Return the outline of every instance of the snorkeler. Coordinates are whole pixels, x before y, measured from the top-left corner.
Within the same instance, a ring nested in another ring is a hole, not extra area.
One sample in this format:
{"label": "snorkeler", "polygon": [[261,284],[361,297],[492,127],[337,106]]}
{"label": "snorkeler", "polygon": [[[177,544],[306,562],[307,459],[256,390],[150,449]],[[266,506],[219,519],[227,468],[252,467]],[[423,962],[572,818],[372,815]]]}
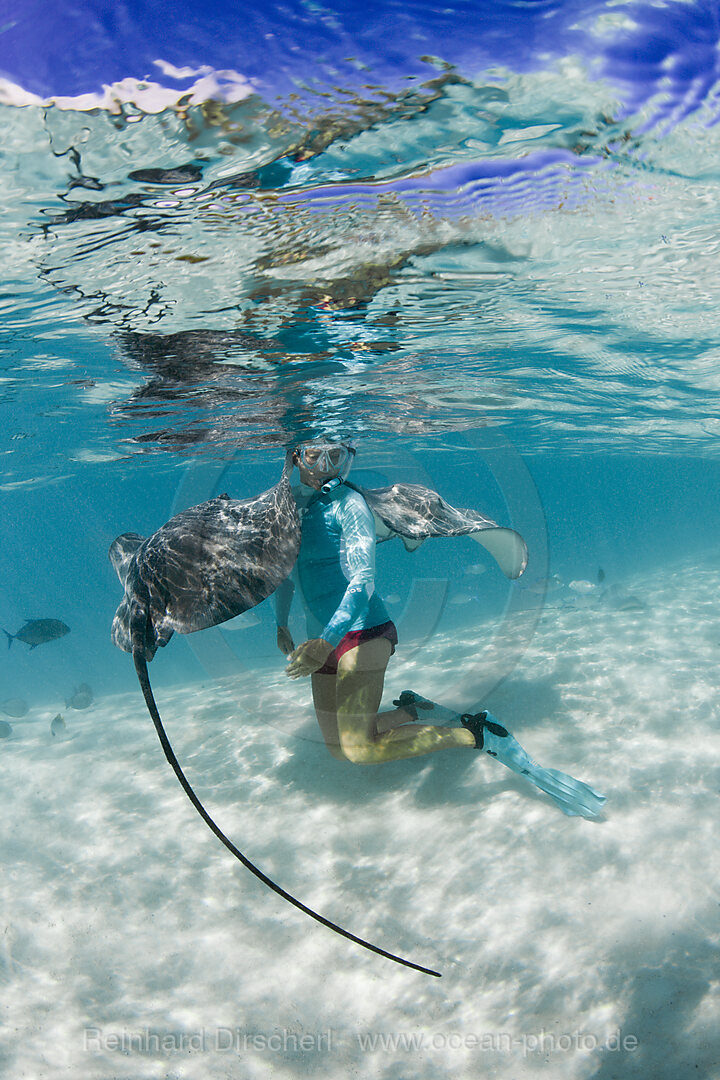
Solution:
{"label": "snorkeler", "polygon": [[[416,715],[401,706],[378,715],[387,665],[397,643],[397,631],[383,603],[374,590],[376,529],[374,517],[361,493],[345,484],[355,451],[349,443],[314,442],[298,445],[292,458],[299,471],[300,484],[292,488],[302,520],[301,547],[292,574],[281,584],[275,595],[278,648],[290,658],[286,673],[293,679],[311,675],[314,706],[325,742],[332,756],[356,763],[377,763],[424,754],[450,747],[475,747],[475,736],[466,728],[416,724]],[[295,648],[287,623],[294,591],[298,590],[304,607],[309,639]]]}
{"label": "snorkeler", "polygon": [[[275,593],[278,648],[289,657],[286,672],[291,679],[311,676],[314,707],[324,740],[333,757],[359,764],[372,764],[412,757],[454,747],[482,750],[536,784],[568,815],[597,816],[605,800],[589,786],[560,771],[545,769],[536,764],[509,732],[487,712],[457,715],[409,690],[402,691],[392,711],[379,713],[386,668],[398,642],[397,631],[374,587],[377,528],[375,518],[360,490],[346,483],[356,449],[348,442],[314,441],[297,446],[291,460],[299,469],[300,483],[292,489],[301,518],[301,540],[296,564]],[[309,639],[295,648],[287,622],[294,591],[299,591],[306,617]],[[418,711],[446,720],[452,723],[420,724]]]}

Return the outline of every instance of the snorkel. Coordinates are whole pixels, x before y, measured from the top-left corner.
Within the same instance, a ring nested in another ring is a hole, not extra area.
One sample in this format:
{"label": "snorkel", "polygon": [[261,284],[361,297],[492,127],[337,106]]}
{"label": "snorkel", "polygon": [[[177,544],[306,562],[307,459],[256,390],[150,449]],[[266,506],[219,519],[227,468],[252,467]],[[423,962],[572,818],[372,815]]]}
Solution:
{"label": "snorkel", "polygon": [[346,448],[347,450],[344,461],[337,475],[326,482],[321,487],[321,492],[326,494],[333,490],[345,482],[352,466],[352,464],[355,452],[354,448]]}

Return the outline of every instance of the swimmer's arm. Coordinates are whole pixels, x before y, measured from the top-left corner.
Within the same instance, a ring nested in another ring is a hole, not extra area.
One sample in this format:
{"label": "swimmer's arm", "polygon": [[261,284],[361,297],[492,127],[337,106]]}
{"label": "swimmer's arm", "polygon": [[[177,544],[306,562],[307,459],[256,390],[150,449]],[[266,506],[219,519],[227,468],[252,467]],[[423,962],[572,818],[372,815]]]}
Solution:
{"label": "swimmer's arm", "polygon": [[291,577],[286,577],[276,590],[274,596],[274,601],[276,622],[278,627],[287,627],[290,611],[295,589],[294,583]]}
{"label": "swimmer's arm", "polygon": [[374,590],[376,534],[374,518],[364,499],[358,493],[354,499],[346,498],[336,506],[342,532],[340,557],[342,567],[349,582],[340,604],[320,636],[335,647],[355,621],[366,613]]}
{"label": "swimmer's arm", "polygon": [[274,600],[277,629],[277,644],[281,651],[286,655],[294,649],[294,644],[288,626],[289,616],[295,587],[291,577],[287,577],[278,587],[275,593]]}

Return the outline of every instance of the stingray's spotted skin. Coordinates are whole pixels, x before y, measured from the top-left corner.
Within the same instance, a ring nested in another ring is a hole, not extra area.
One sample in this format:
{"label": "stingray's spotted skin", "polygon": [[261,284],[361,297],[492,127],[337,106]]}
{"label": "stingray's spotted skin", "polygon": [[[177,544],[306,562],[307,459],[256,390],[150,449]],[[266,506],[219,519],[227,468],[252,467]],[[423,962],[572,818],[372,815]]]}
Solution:
{"label": "stingray's spotted skin", "polygon": [[300,542],[300,520],[288,479],[289,469],[287,464],[279,483],[255,498],[239,501],[223,495],[179,513],[146,540],[133,533],[116,538],[109,555],[125,588],[125,596],[115,616],[112,629],[113,642],[127,653],[138,648],[149,661],[159,647],[167,644],[173,632],[188,633],[216,625],[247,611],[271,594],[290,572],[297,558]]}
{"label": "stingray's spotted skin", "polygon": [[503,527],[475,510],[454,508],[436,492],[420,485],[396,484],[388,487],[375,489],[356,488],[364,497],[375,517],[379,542],[399,535],[408,551],[415,550],[426,538],[470,535],[492,553],[508,577],[517,578],[523,573],[527,564],[527,550],[524,542],[517,532]]}
{"label": "stingray's spotted skin", "polygon": [[499,527],[495,522],[472,510],[459,510],[450,505],[437,492],[419,485],[395,484],[389,487],[374,489],[358,488],[373,511],[390,527],[391,531],[404,537],[423,540],[430,537],[444,537],[468,534],[483,529]]}

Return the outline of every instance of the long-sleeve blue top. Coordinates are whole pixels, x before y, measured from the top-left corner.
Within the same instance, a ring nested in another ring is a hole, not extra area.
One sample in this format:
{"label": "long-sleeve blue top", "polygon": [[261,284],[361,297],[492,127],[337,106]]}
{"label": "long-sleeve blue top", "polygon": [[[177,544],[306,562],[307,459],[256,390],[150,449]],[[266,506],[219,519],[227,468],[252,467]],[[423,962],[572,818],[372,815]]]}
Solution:
{"label": "long-sleeve blue top", "polygon": [[302,517],[302,534],[299,555],[291,575],[279,587],[275,595],[276,620],[279,626],[286,626],[294,592],[298,590],[305,612],[309,638],[322,637],[335,647],[348,631],[375,627],[390,620],[382,600],[374,593],[376,530],[372,512],[360,494],[342,484],[325,495],[303,484],[292,488]]}

